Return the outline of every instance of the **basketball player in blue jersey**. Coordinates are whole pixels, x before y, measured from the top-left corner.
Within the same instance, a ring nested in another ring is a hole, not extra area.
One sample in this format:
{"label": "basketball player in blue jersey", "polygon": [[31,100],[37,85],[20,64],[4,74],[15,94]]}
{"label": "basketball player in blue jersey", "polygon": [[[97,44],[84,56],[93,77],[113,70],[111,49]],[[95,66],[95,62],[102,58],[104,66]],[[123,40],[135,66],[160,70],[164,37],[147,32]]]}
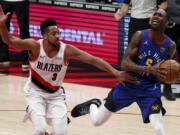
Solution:
{"label": "basketball player in blue jersey", "polygon": [[33,135],[45,135],[49,134],[46,132],[47,118],[48,120],[48,124],[52,125],[53,132],[51,135],[67,135],[67,106],[66,106],[64,89],[62,87],[63,80],[67,69],[68,63],[68,59],[71,57],[75,57],[81,61],[96,66],[96,67],[108,72],[115,76],[119,82],[125,81],[130,82],[136,82],[136,79],[128,73],[119,71],[115,69],[109,64],[105,61],[97,57],[91,55],[71,45],[69,45],[59,41],[60,32],[55,21],[51,19],[48,19],[42,22],[40,27],[43,38],[37,41],[33,39],[20,39],[11,35],[7,30],[5,24],[9,14],[10,13],[4,14],[0,6],[0,34],[4,42],[12,46],[17,49],[29,51],[29,56],[31,69],[30,70],[30,75],[24,89],[26,93],[26,99],[28,106],[26,116],[24,120],[31,120],[34,126],[34,130]]}
{"label": "basketball player in blue jersey", "polygon": [[104,123],[111,116],[112,112],[116,112],[130,105],[135,102],[137,103],[141,111],[142,117],[144,123],[151,123],[154,130],[155,135],[166,135],[164,130],[162,121],[162,117],[165,113],[165,110],[162,105],[161,98],[160,78],[167,72],[162,69],[158,69],[159,64],[164,60],[172,58],[175,53],[176,44],[168,37],[164,34],[164,30],[168,22],[167,15],[166,11],[162,9],[158,9],[154,14],[150,20],[151,29],[141,30],[143,31],[137,31],[133,37],[128,47],[125,55],[122,61],[121,67],[123,71],[124,70],[134,73],[140,83],[138,84],[127,83],[123,86],[121,83],[117,83],[112,89],[109,93],[106,99],[104,104],[100,106],[101,103],[99,99],[93,99],[78,105],[74,107],[71,113],[72,117],[78,117],[90,113],[90,115],[92,122],[96,127]]}

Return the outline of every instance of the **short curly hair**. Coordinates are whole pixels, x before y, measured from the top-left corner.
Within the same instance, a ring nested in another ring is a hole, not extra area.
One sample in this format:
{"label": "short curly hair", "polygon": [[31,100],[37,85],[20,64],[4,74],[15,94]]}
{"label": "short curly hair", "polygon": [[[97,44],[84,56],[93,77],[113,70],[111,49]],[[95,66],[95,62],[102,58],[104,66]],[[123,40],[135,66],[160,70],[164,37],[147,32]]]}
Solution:
{"label": "short curly hair", "polygon": [[40,26],[41,33],[42,35],[48,31],[48,27],[50,26],[54,26],[57,25],[56,21],[50,18],[47,19],[43,21],[42,22]]}

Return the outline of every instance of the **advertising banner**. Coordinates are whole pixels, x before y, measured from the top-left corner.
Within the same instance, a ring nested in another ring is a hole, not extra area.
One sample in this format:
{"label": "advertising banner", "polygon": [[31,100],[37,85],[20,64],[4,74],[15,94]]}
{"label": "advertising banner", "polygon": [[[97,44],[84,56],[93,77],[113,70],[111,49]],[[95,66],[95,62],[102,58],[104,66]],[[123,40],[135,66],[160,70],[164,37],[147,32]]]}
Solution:
{"label": "advertising banner", "polygon": [[[118,21],[115,20],[113,14],[111,13],[100,12],[88,10],[68,8],[61,7],[43,4],[30,3],[30,24],[29,28],[30,32],[30,36],[33,38],[39,39],[43,37],[41,37],[40,28],[40,22],[48,18],[51,18],[57,21],[60,33],[60,40],[66,43],[71,44],[91,54],[102,58],[110,63],[115,65],[118,64]],[[14,15],[12,20],[11,27],[11,33],[15,35],[18,35],[18,26],[17,21],[15,15]],[[16,50],[13,49],[15,52]],[[11,50],[12,51],[12,47]]]}

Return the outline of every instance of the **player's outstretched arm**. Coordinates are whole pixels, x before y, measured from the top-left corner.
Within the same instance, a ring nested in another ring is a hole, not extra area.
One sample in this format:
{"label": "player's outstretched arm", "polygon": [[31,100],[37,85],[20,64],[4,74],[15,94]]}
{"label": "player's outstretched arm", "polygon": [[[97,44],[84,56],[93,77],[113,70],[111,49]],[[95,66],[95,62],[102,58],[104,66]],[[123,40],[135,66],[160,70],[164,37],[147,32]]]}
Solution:
{"label": "player's outstretched arm", "polygon": [[29,59],[35,59],[38,55],[39,51],[39,47],[40,47],[37,41],[33,39],[22,39],[12,36],[8,31],[6,25],[6,21],[8,17],[9,13],[5,14],[4,13],[0,4],[0,35],[5,43],[9,45],[12,45],[14,48],[22,50],[28,50],[29,52]]}
{"label": "player's outstretched arm", "polygon": [[136,83],[136,78],[135,78],[130,74],[123,72],[121,72],[112,67],[109,63],[100,58],[87,53],[71,45],[67,45],[66,52],[67,59],[71,57],[74,57],[83,62],[86,63],[93,65],[100,69],[104,71],[106,71],[110,73],[116,77],[119,82],[128,81],[126,82]]}
{"label": "player's outstretched arm", "polygon": [[74,46],[70,45],[68,45],[66,50],[67,58],[67,59],[71,57],[74,57],[83,62],[86,63],[93,65],[102,70],[112,73],[114,75],[116,75],[118,71],[119,70],[114,69],[112,66],[102,59],[98,57],[92,55],[82,50],[81,50]]}
{"label": "player's outstretched arm", "polygon": [[0,7],[0,34],[4,42],[9,45],[12,45],[14,48],[22,50],[30,50],[32,51],[37,50],[38,42],[33,39],[23,39],[25,40],[12,36],[8,31],[6,25],[6,21],[8,17],[9,13],[5,14],[4,13],[1,6]]}

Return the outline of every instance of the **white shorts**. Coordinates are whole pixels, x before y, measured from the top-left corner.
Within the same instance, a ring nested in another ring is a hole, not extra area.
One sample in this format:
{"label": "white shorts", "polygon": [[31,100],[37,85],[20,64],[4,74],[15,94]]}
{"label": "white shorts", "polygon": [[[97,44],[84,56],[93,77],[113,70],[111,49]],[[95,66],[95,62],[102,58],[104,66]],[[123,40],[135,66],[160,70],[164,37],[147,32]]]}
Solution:
{"label": "white shorts", "polygon": [[67,115],[67,107],[65,99],[65,94],[63,88],[60,88],[57,92],[50,94],[52,93],[46,93],[41,90],[30,87],[25,87],[26,96],[25,97],[28,107],[28,111],[25,117],[26,117],[32,113],[36,115],[44,116],[46,118],[61,118]]}

